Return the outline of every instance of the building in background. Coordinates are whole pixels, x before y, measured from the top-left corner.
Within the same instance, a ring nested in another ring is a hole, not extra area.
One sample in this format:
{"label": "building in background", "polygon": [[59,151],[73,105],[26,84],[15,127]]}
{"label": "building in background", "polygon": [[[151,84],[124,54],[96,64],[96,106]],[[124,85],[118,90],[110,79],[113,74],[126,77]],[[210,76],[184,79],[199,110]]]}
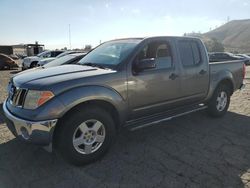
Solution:
{"label": "building in background", "polygon": [[13,47],[13,54],[20,55],[33,56],[38,54],[42,52],[43,50],[44,52],[44,45],[42,44],[38,44],[38,42],[34,43],[36,44],[23,44],[15,45],[11,46]]}
{"label": "building in background", "polygon": [[8,55],[14,54],[16,55],[29,56],[33,56],[38,54],[44,51],[44,45],[42,44],[38,44],[38,42],[35,42],[35,44],[22,44],[7,46],[0,46],[0,53],[2,53]]}
{"label": "building in background", "polygon": [[0,46],[0,53],[7,54],[5,55],[9,55],[13,54],[13,50],[12,46],[6,46],[2,45],[4,46]]}

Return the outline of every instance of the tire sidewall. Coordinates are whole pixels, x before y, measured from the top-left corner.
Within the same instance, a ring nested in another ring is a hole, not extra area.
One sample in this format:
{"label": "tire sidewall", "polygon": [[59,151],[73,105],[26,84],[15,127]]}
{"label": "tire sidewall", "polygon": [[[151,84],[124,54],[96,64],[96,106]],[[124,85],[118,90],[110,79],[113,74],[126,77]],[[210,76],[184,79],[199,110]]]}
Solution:
{"label": "tire sidewall", "polygon": [[[213,116],[214,117],[220,117],[224,115],[227,111],[229,107],[230,103],[230,96],[231,98],[230,93],[228,87],[224,85],[220,85],[215,91],[214,94],[211,99],[209,103],[208,104],[208,110],[209,114]],[[219,111],[217,108],[217,99],[220,93],[224,91],[226,93],[227,97],[227,103],[225,107],[222,111]]]}
{"label": "tire sidewall", "polygon": [[[77,165],[83,165],[97,160],[103,156],[106,152],[112,143],[115,136],[115,126],[113,121],[110,115],[105,111],[97,107],[90,107],[77,112],[71,116],[59,125],[61,129],[59,132],[58,141],[57,145],[60,153],[62,154],[64,158],[72,164]],[[75,131],[78,127],[79,125],[85,121],[90,119],[94,119],[99,121],[104,125],[105,129],[105,135],[106,133],[105,139],[103,143],[99,149],[93,153],[89,154],[82,154],[80,153],[74,148],[73,143],[73,136]]]}

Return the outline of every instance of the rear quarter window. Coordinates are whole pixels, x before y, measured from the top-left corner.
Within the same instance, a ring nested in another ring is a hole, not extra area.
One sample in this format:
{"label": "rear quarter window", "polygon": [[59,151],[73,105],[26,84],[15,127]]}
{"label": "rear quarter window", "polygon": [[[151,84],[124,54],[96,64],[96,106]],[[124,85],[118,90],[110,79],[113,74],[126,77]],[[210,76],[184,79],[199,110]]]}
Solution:
{"label": "rear quarter window", "polygon": [[181,61],[184,67],[193,66],[195,66],[201,63],[202,61],[201,54],[200,50],[199,45],[196,41],[188,40],[183,40],[178,42],[178,46],[180,54]]}
{"label": "rear quarter window", "polygon": [[196,65],[201,63],[202,59],[201,58],[201,54],[200,50],[199,45],[197,42],[193,41],[191,43],[193,53],[194,63]]}

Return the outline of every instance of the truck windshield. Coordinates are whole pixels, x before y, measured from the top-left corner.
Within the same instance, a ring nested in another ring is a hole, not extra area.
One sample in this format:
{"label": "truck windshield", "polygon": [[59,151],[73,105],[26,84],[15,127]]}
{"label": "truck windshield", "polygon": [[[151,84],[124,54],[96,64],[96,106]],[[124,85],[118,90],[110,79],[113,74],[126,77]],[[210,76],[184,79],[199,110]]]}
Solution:
{"label": "truck windshield", "polygon": [[141,40],[134,39],[132,40],[123,40],[113,41],[107,42],[101,45],[86,55],[78,64],[85,65],[93,65],[102,67],[107,68],[114,68],[124,60],[133,50],[136,46]]}

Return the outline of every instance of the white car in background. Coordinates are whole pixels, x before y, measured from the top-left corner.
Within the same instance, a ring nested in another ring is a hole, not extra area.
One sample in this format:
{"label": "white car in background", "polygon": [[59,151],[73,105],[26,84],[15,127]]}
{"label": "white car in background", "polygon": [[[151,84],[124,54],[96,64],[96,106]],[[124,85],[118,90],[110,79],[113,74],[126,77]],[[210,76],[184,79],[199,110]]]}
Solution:
{"label": "white car in background", "polygon": [[54,60],[65,56],[71,54],[84,53],[86,52],[81,51],[77,50],[79,51],[68,50],[70,51],[66,51],[62,53],[57,56],[52,58],[53,57],[41,59],[37,64],[37,66],[42,66]]}
{"label": "white car in background", "polygon": [[41,53],[36,56],[32,56],[24,58],[22,64],[22,70],[28,69],[31,68],[36,67],[38,62],[42,59],[47,58],[53,58],[59,55],[65,51],[59,50],[55,50],[57,51],[45,51]]}

